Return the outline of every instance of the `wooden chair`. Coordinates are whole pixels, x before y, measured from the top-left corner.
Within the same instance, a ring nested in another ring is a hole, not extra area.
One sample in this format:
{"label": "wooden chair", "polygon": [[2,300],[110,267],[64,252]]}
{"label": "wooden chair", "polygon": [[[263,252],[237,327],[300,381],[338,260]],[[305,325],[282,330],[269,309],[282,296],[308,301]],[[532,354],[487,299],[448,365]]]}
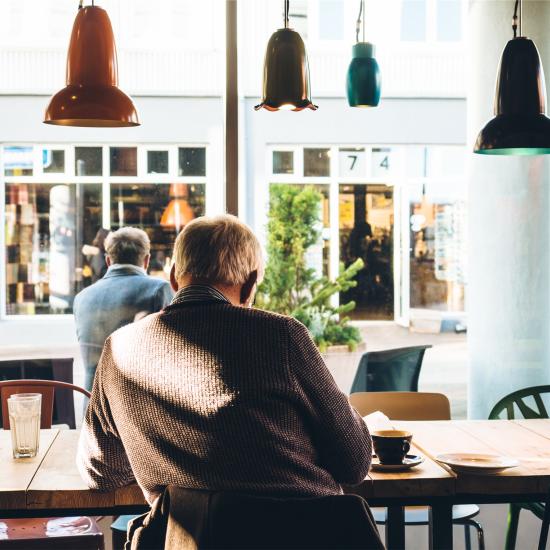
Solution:
{"label": "wooden chair", "polygon": [[[74,517],[52,518],[18,519],[0,519],[0,550],[104,550],[104,537],[95,519],[88,517]],[[0,382],[0,394],[3,429],[10,429],[7,400],[12,395],[18,393],[38,393],[42,394],[41,429],[51,429],[53,413],[54,393],[56,388],[65,390],[70,389],[81,393],[89,398],[91,394],[84,389],[68,383],[49,380],[8,380]]]}
{"label": "wooden chair", "polygon": [[[365,416],[379,410],[393,420],[406,420],[410,421],[427,420],[451,420],[450,402],[445,395],[436,393],[410,392],[360,392],[349,395],[350,404],[358,411],[361,416]],[[479,549],[484,550],[484,534],[482,526],[473,519],[480,511],[478,505],[455,505],[453,509],[453,524],[464,526],[466,550],[471,550],[470,527],[476,528]],[[429,525],[429,511],[427,507],[407,507],[405,511],[405,525]],[[373,513],[376,523],[385,525],[387,517],[386,509],[372,508]]]}
{"label": "wooden chair", "polygon": [[418,391],[418,381],[425,352],[432,345],[424,345],[386,350],[365,353],[360,360],[350,393],[363,392]]}
{"label": "wooden chair", "polygon": [[[518,417],[528,419],[547,419],[549,416],[541,395],[550,393],[550,385],[542,385],[519,390],[504,397],[496,403],[489,415],[490,420],[504,418],[512,420]],[[508,523],[505,544],[505,550],[515,550],[517,534],[521,509],[529,510],[543,521],[539,544],[539,548],[545,548],[550,524],[550,512],[547,508],[547,503],[527,502],[525,503],[511,503],[509,508]]]}

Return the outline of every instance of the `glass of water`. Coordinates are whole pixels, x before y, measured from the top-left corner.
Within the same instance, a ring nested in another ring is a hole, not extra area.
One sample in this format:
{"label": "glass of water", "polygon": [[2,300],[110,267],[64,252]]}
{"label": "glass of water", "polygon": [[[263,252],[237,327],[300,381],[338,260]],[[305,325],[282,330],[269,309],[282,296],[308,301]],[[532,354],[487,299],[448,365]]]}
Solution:
{"label": "glass of water", "polygon": [[12,438],[13,458],[28,458],[36,456],[39,448],[40,423],[41,405],[42,396],[38,393],[21,393],[11,395],[8,399],[8,406],[10,429]]}

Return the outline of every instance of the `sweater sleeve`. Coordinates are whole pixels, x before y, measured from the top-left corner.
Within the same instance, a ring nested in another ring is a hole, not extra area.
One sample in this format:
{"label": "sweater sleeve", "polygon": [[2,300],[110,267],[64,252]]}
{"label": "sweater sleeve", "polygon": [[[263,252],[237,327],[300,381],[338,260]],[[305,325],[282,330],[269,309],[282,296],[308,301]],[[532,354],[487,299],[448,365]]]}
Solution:
{"label": "sweater sleeve", "polygon": [[109,404],[105,391],[104,375],[107,369],[112,368],[111,339],[108,337],[96,373],[91,398],[87,408],[81,431],[77,456],[77,465],[81,476],[89,488],[104,491],[110,491],[134,482],[134,476],[121,440],[112,418]]}
{"label": "sweater sleeve", "polygon": [[292,319],[289,322],[289,335],[290,345],[289,356],[290,370],[294,380],[296,389],[305,409],[311,427],[313,439],[318,449],[319,456],[323,466],[329,471],[338,483],[352,485],[361,483],[368,474],[372,456],[372,441],[367,427],[360,415],[351,407],[345,394],[340,391],[304,325]]}

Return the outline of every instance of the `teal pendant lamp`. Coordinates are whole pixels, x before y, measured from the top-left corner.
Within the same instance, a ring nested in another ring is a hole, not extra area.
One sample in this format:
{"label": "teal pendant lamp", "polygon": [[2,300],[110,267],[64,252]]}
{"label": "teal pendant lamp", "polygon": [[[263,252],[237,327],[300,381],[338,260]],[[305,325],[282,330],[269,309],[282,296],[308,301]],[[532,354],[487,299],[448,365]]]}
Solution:
{"label": "teal pendant lamp", "polygon": [[[521,0],[516,0],[512,25],[514,37],[507,44],[502,54],[497,80],[494,107],[495,117],[486,124],[479,134],[474,147],[474,153],[490,155],[535,155],[550,154],[550,120],[546,115],[546,97],[545,82],[542,64],[534,41],[522,36],[521,19]],[[518,24],[518,4],[519,6],[519,36],[517,36]]]}
{"label": "teal pendant lamp", "polygon": [[[380,101],[381,87],[381,80],[379,67],[375,57],[375,46],[371,43],[365,41],[365,9],[364,5],[365,1],[361,0],[359,15],[357,22],[356,33],[356,43],[352,49],[352,60],[349,66],[347,74],[347,92],[348,102],[351,107],[377,107]],[[358,38],[362,27],[363,40],[360,42]]]}

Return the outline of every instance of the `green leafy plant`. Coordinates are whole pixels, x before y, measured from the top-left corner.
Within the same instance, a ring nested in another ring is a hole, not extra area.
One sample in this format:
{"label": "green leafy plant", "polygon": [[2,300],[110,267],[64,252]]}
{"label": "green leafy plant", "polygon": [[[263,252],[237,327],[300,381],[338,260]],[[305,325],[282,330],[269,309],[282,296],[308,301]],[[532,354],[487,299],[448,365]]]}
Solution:
{"label": "green leafy plant", "polygon": [[322,230],[320,211],[323,197],[314,187],[277,184],[270,187],[270,207],[268,221],[268,240],[267,245],[268,261],[264,280],[260,286],[257,299],[258,306],[268,310],[292,316],[302,322],[310,331],[320,350],[325,351],[329,345],[346,345],[352,350],[362,341],[359,330],[349,324],[350,319],[347,315],[357,305],[353,301],[337,306],[333,304],[335,295],[356,286],[355,276],[365,265],[360,258],[346,268],[341,263],[339,274],[334,280],[319,276],[314,269],[308,267],[306,259],[308,249],[319,242]]}

